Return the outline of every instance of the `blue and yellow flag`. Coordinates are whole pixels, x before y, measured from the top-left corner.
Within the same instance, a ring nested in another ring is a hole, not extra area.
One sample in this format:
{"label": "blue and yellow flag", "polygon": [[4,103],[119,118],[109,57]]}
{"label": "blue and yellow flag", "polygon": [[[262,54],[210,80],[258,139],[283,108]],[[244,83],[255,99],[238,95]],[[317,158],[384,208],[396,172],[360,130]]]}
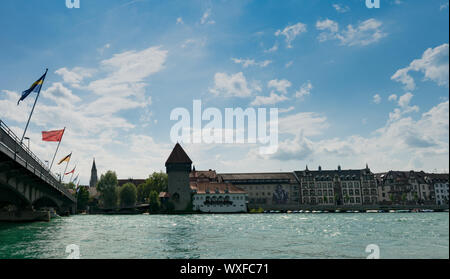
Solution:
{"label": "blue and yellow flag", "polygon": [[37,92],[39,95],[40,90],[42,86],[48,70],[46,70],[45,74],[39,79],[31,85],[31,87],[27,90],[22,92],[22,95],[17,104],[18,106],[21,100],[22,102],[27,96],[33,92]]}

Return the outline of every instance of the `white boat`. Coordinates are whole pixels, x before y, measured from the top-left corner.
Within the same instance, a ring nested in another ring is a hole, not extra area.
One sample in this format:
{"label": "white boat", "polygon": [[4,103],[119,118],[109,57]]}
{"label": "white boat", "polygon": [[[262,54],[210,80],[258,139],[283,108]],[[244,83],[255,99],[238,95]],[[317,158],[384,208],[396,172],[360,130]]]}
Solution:
{"label": "white boat", "polygon": [[428,209],[422,209],[424,210],[419,210],[424,213],[429,213],[434,212],[434,210]]}
{"label": "white boat", "polygon": [[377,210],[366,210],[366,213],[379,213],[379,211]]}

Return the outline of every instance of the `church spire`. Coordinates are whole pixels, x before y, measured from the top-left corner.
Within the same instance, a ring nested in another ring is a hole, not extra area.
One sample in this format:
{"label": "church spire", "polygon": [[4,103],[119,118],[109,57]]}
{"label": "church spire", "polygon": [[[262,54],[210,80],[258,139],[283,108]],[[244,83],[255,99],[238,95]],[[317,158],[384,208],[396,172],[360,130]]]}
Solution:
{"label": "church spire", "polygon": [[91,171],[91,175],[89,185],[91,187],[96,187],[98,180],[97,170],[95,161],[95,157],[93,160],[93,163]]}

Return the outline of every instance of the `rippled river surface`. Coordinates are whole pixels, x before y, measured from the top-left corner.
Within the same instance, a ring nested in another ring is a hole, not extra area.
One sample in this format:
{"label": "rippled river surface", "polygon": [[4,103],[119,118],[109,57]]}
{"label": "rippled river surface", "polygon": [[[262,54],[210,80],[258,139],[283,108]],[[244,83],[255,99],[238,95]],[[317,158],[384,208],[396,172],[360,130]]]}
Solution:
{"label": "rippled river surface", "polygon": [[48,223],[8,224],[0,223],[0,258],[65,258],[70,254],[66,253],[67,245],[74,244],[79,246],[80,258],[143,258],[147,259],[188,258],[230,258],[235,259],[252,258],[365,258],[371,253],[366,253],[366,247],[371,244],[378,244],[381,258],[449,258],[449,213],[417,213],[347,214],[288,214],[228,215],[133,215],[129,216],[81,215],[55,219]]}

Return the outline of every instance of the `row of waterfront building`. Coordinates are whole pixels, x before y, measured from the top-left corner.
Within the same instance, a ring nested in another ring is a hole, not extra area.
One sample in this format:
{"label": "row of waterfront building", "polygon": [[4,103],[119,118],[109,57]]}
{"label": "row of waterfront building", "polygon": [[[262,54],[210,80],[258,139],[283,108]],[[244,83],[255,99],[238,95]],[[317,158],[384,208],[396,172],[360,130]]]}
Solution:
{"label": "row of waterfront building", "polygon": [[[334,170],[324,170],[320,166],[315,170],[310,170],[307,166],[304,170],[289,172],[254,173],[218,173],[214,170],[197,170],[192,165],[192,161],[181,146],[177,143],[166,162],[166,171],[168,175],[168,192],[160,195],[161,200],[165,203],[170,201],[175,206],[175,210],[185,211],[218,212],[245,212],[250,208],[261,208],[265,210],[296,210],[310,206],[322,206],[327,207],[340,206],[344,207],[359,206],[398,205],[449,205],[449,174],[440,174],[411,171],[391,171],[384,173],[373,173],[367,164],[363,169],[351,170],[343,169],[339,166]],[[120,183],[133,182],[137,185],[146,181],[141,179],[120,180]],[[96,170],[94,164],[93,170],[96,181]]]}
{"label": "row of waterfront building", "polygon": [[435,174],[412,171],[391,171],[384,173],[372,173],[368,165],[364,169],[352,170],[344,170],[339,166],[334,170],[324,170],[319,166],[317,170],[309,170],[307,166],[303,171],[264,173],[218,173],[212,169],[203,171],[192,168],[192,161],[179,144],[177,144],[166,162],[166,170],[168,174],[169,192],[164,194],[175,204],[176,209],[183,210],[192,205],[194,210],[206,212],[238,212],[247,210],[246,204],[250,208],[262,208],[266,210],[295,210],[303,206],[351,206],[404,204],[405,205],[448,205],[449,174]]}

